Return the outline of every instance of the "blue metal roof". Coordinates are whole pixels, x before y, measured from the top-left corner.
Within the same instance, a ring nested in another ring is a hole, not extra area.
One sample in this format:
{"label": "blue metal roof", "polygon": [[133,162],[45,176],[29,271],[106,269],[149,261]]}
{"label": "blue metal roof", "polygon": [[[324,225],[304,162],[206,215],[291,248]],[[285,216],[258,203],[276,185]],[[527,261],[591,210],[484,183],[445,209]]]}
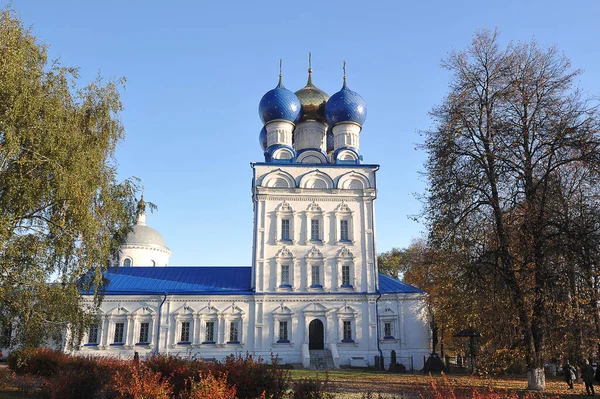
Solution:
{"label": "blue metal roof", "polygon": [[147,294],[174,293],[203,294],[247,294],[252,293],[251,286],[251,267],[121,267],[117,268],[110,268],[104,276],[110,281],[104,289],[104,294]]}
{"label": "blue metal roof", "polygon": [[382,294],[389,293],[424,293],[426,292],[413,286],[402,282],[398,280],[383,274],[379,273],[379,290]]}
{"label": "blue metal roof", "polygon": [[[165,293],[174,294],[252,294],[251,279],[251,267],[195,267],[130,267],[110,268],[104,275],[109,281],[103,293],[107,295],[124,294],[161,294]],[[385,275],[379,273],[379,291],[384,294],[389,293],[424,293],[424,291]]]}

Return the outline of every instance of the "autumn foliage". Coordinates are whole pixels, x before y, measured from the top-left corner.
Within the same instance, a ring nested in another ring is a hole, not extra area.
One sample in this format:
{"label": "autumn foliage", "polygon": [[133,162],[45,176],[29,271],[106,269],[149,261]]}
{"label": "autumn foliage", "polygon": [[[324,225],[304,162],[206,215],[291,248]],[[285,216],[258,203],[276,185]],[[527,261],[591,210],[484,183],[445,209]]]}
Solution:
{"label": "autumn foliage", "polygon": [[229,356],[222,362],[209,363],[196,359],[185,359],[174,356],[160,355],[152,356],[138,363],[128,360],[74,356],[46,349],[36,349],[16,352],[9,359],[10,368],[21,376],[30,376],[37,377],[41,397],[49,399],[90,398],[98,396],[118,399],[169,398],[188,399],[240,399],[283,398],[289,387],[289,371],[277,367],[277,358],[268,363],[250,356]]}

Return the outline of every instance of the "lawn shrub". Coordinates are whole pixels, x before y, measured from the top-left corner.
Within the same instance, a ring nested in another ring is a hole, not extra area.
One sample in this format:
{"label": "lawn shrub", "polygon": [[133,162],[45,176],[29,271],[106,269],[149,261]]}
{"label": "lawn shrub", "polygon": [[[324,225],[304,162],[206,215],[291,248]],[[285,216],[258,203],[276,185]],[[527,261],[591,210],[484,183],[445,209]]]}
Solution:
{"label": "lawn shrub", "polygon": [[202,360],[194,359],[185,359],[171,355],[155,354],[141,362],[153,371],[159,373],[164,377],[168,377],[173,388],[173,393],[176,397],[185,390],[190,380],[198,376],[205,368],[205,364]]}
{"label": "lawn shrub", "polygon": [[173,394],[173,389],[168,377],[163,378],[162,373],[154,371],[143,364],[137,364],[132,362],[128,362],[125,367],[118,369],[113,376],[110,383],[110,390],[117,392],[116,399],[170,399]]}
{"label": "lawn shrub", "polygon": [[228,384],[226,374],[222,374],[216,377],[210,372],[203,374],[201,373],[198,381],[191,380],[190,389],[185,391],[181,398],[184,399],[239,399],[236,395],[236,387]]}
{"label": "lawn shrub", "polygon": [[237,390],[237,394],[240,399],[254,399],[259,398],[263,395],[273,399],[278,399],[283,398],[288,388],[290,379],[290,371],[279,367],[278,368],[277,357],[272,357],[270,365],[260,358],[256,361],[251,355],[247,354],[245,356],[237,355],[233,355],[227,356],[223,362],[217,362],[213,364],[207,365],[207,370],[217,375],[222,374],[227,374],[227,380],[230,386],[235,386]]}
{"label": "lawn shrub", "polygon": [[318,375],[314,378],[304,378],[294,381],[293,387],[292,399],[332,399],[335,397],[333,393],[333,387],[329,380],[327,373],[324,379],[319,379]]}
{"label": "lawn shrub", "polygon": [[44,348],[37,348],[35,349],[24,349],[11,352],[8,358],[9,367],[14,371],[21,374],[23,373],[37,375],[44,377],[50,377],[55,375],[57,371],[61,369],[68,356],[60,352]]}
{"label": "lawn shrub", "polygon": [[93,398],[103,393],[104,397],[109,398],[116,395],[115,391],[111,389],[110,382],[115,372],[126,367],[125,363],[116,359],[106,358],[97,358],[78,356],[70,356],[63,364],[60,371],[56,375],[45,380],[43,387],[42,399],[64,399]]}

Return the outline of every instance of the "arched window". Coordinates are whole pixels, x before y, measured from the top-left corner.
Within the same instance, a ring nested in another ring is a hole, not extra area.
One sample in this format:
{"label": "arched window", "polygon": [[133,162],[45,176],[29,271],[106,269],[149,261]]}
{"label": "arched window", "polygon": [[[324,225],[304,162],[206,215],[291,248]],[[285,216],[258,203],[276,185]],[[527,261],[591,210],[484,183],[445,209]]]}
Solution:
{"label": "arched window", "polygon": [[132,266],[132,259],[130,258],[125,258],[123,262],[123,266],[127,267]]}
{"label": "arched window", "polygon": [[155,267],[156,266],[156,262],[153,260],[151,260],[151,266]]}

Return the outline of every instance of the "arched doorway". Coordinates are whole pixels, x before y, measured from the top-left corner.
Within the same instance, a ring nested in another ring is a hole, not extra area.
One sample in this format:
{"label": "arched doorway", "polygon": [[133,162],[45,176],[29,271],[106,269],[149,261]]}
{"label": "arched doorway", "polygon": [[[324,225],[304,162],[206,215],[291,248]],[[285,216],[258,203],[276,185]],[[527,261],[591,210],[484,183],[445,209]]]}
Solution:
{"label": "arched doorway", "polygon": [[324,327],[322,321],[318,319],[315,319],[310,322],[309,327],[309,350],[324,350]]}

